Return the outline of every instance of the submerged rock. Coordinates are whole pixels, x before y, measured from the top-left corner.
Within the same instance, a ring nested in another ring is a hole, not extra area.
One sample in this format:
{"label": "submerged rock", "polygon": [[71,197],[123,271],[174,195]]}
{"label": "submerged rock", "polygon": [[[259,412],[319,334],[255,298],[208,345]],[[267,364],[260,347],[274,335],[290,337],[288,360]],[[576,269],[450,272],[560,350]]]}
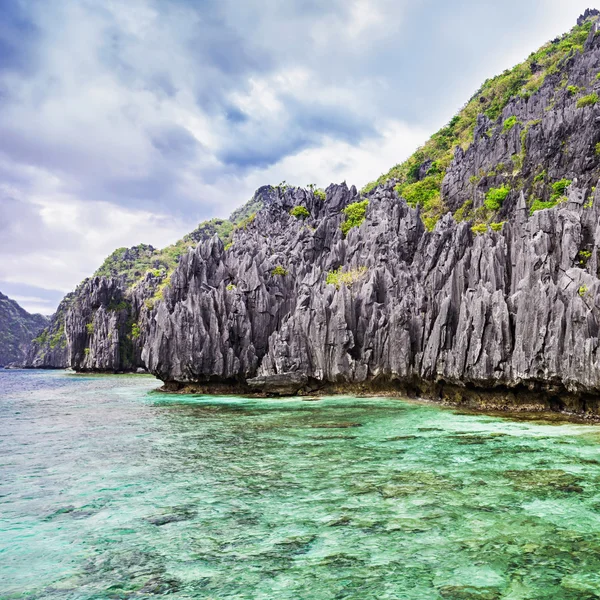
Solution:
{"label": "submerged rock", "polygon": [[284,373],[257,377],[246,380],[251,390],[256,390],[275,395],[295,395],[308,383],[308,378],[305,374],[299,373]]}

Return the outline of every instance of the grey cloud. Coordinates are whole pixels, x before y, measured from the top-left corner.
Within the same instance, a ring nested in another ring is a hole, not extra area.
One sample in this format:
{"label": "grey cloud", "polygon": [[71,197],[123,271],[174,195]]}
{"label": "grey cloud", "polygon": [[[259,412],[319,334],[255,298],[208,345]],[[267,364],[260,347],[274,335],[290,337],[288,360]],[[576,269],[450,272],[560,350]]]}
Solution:
{"label": "grey cloud", "polygon": [[151,135],[152,145],[160,152],[162,156],[168,159],[176,159],[180,161],[186,162],[194,159],[199,145],[198,141],[184,128],[179,126],[171,125],[166,127],[156,129]]}
{"label": "grey cloud", "polygon": [[30,203],[10,197],[2,196],[0,200],[0,252],[3,257],[16,256],[30,252],[35,249],[42,248],[47,251],[66,246],[75,241],[67,234],[60,235],[46,226],[39,213],[39,209]]}
{"label": "grey cloud", "polygon": [[31,50],[33,45],[37,39],[39,33],[38,29],[28,17],[28,13],[21,2],[1,2],[0,7],[0,71],[13,71],[30,72],[34,69],[38,59]]}
{"label": "grey cloud", "polygon": [[[286,115],[287,123],[276,120],[265,130],[265,123],[246,118],[239,122],[243,125],[237,129],[240,135],[227,141],[218,154],[221,161],[227,165],[240,169],[245,169],[258,167],[263,168],[276,163],[287,156],[295,154],[309,147],[318,145],[324,136],[328,136],[351,143],[359,143],[363,138],[376,135],[370,123],[340,106],[310,102],[305,103],[282,94],[288,111]],[[277,135],[280,130],[287,132],[285,136]]]}

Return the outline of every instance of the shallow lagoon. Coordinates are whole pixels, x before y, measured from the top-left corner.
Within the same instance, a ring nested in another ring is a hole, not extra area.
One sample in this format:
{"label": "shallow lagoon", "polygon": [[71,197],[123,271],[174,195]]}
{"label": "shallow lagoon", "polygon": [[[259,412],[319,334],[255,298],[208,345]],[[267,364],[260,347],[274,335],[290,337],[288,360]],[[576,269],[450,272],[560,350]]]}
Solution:
{"label": "shallow lagoon", "polygon": [[59,372],[0,371],[0,598],[89,599],[120,598],[305,599],[514,599],[529,598],[576,599],[600,597],[600,426],[546,423],[459,413],[439,406],[386,399],[327,398],[316,401],[168,396],[151,392],[158,382],[141,376],[77,376]]}

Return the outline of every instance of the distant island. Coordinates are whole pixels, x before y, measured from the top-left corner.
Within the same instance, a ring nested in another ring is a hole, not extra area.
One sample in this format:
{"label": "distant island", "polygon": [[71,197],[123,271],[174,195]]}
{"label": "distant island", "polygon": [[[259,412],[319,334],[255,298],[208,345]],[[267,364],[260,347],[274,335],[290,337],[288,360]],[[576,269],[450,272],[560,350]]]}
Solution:
{"label": "distant island", "polygon": [[38,335],[49,324],[49,319],[41,314],[30,314],[15,301],[0,292],[0,367],[21,364],[26,360],[26,352],[33,338]]}

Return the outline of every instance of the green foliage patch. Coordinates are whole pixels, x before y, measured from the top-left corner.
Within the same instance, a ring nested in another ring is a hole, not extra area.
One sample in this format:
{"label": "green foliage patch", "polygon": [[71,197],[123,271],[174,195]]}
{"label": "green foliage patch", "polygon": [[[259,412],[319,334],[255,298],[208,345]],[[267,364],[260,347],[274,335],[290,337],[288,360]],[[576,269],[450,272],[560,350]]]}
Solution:
{"label": "green foliage patch", "polygon": [[597,93],[592,93],[587,95],[580,98],[579,99],[576,104],[577,108],[581,108],[594,105],[598,102],[599,98]]}
{"label": "green foliage patch", "polygon": [[552,208],[562,202],[564,197],[553,200],[543,201],[539,199],[535,199],[531,206],[530,211],[530,215],[539,210],[543,210]]}
{"label": "green foliage patch", "polygon": [[562,179],[552,184],[552,193],[550,197],[550,202],[557,203],[559,199],[565,195],[567,187],[573,182],[568,179]]}
{"label": "green foliage patch", "polygon": [[297,205],[299,206],[294,206],[290,211],[290,215],[296,218],[300,219],[304,219],[310,217],[310,213],[306,207],[301,205]]}
{"label": "green foliage patch", "polygon": [[182,239],[186,242],[190,242],[194,245],[203,240],[211,238],[216,234],[226,244],[230,239],[234,228],[234,224],[231,220],[215,218],[201,223],[197,226],[195,230]]}
{"label": "green foliage patch", "polygon": [[495,211],[499,210],[510,191],[510,188],[504,185],[498,188],[491,188],[487,193],[484,202],[485,206],[489,209]]}
{"label": "green foliage patch", "polygon": [[276,276],[284,276],[288,275],[288,271],[282,266],[278,265],[272,269],[271,274],[271,275]]}
{"label": "green foliage patch", "polygon": [[111,300],[107,308],[107,310],[112,311],[118,311],[125,310],[130,308],[130,304],[125,300],[121,300],[117,302],[115,299],[111,299]]}
{"label": "green foliage patch", "polygon": [[395,190],[401,197],[405,198],[408,204],[413,207],[420,205],[426,210],[438,201],[440,194],[440,190],[443,176],[439,173],[434,175],[429,175],[422,180],[414,183],[399,184],[395,186]]}
{"label": "green foliage patch", "polygon": [[462,221],[468,220],[472,206],[472,200],[466,200],[461,207],[458,208],[454,214],[454,217],[457,222]]}
{"label": "green foliage patch", "polygon": [[356,282],[360,280],[367,272],[367,266],[363,266],[358,268],[350,269],[344,272],[342,266],[333,271],[328,272],[326,278],[326,284],[333,285],[338,289],[343,285],[350,287]]}
{"label": "green foliage patch", "polygon": [[168,288],[170,287],[170,280],[166,280],[157,287],[152,299],[155,303],[164,299],[164,291]]}
{"label": "green foliage patch", "polygon": [[578,253],[578,261],[580,265],[581,266],[585,266],[592,255],[592,252],[587,250],[580,250]]}
{"label": "green foliage patch", "polygon": [[366,216],[366,212],[369,202],[368,200],[364,200],[347,205],[342,211],[346,217],[341,226],[342,233],[346,236],[351,228],[360,226],[364,221]]}
{"label": "green foliage patch", "polygon": [[488,228],[487,224],[483,223],[480,224],[472,225],[471,230],[477,235],[487,233],[488,229]]}
{"label": "green foliage patch", "polygon": [[248,226],[252,224],[254,222],[257,213],[252,213],[247,217],[242,220],[236,225],[235,230],[243,229],[246,230]]}
{"label": "green foliage patch", "polygon": [[131,326],[131,336],[133,339],[137,339],[141,336],[141,331],[140,327],[138,323],[134,322]]}
{"label": "green foliage patch", "polygon": [[48,329],[44,329],[39,335],[32,340],[35,343],[39,345],[43,345],[47,342],[48,336]]}
{"label": "green foliage patch", "polygon": [[509,132],[515,125],[520,124],[520,123],[515,115],[508,117],[503,123],[502,132],[505,133]]}

